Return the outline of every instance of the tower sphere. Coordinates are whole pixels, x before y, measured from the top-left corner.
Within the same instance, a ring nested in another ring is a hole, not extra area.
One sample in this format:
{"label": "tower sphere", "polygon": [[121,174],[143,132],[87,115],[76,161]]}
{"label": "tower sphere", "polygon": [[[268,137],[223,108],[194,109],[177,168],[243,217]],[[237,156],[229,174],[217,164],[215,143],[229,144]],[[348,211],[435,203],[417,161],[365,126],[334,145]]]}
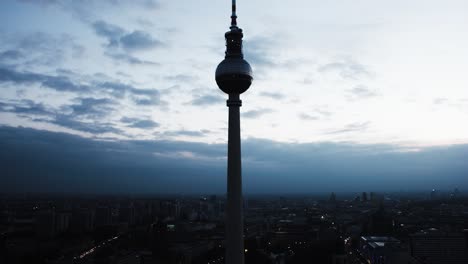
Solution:
{"label": "tower sphere", "polygon": [[229,31],[225,33],[226,47],[225,58],[217,67],[215,75],[216,81],[220,89],[227,94],[240,94],[246,91],[251,85],[253,78],[252,69],[248,62],[243,58],[242,47],[242,40],[243,36],[242,29],[238,28],[236,24],[232,23]]}
{"label": "tower sphere", "polygon": [[246,91],[250,86],[252,82],[253,78],[252,71],[251,67],[247,61],[242,58],[231,58],[227,57],[218,66],[215,74],[217,83],[220,89],[224,92],[228,94],[240,94]]}

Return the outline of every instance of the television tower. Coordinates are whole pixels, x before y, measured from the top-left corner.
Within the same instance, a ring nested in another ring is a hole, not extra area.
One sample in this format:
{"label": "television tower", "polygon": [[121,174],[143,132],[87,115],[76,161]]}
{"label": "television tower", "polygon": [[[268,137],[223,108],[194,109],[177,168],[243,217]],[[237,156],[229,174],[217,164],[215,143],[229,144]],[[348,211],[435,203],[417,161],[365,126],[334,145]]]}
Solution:
{"label": "television tower", "polygon": [[244,264],[243,210],[242,187],[241,160],[240,119],[240,107],[243,103],[240,99],[240,94],[246,91],[250,86],[253,79],[252,70],[248,62],[243,58],[242,47],[242,40],[243,36],[242,29],[237,27],[236,5],[236,1],[232,0],[232,10],[230,31],[225,33],[226,45],[225,59],[219,64],[216,70],[215,76],[217,84],[222,91],[229,95],[227,102],[229,109],[228,136],[228,153],[227,176],[227,196],[226,221],[226,264]]}

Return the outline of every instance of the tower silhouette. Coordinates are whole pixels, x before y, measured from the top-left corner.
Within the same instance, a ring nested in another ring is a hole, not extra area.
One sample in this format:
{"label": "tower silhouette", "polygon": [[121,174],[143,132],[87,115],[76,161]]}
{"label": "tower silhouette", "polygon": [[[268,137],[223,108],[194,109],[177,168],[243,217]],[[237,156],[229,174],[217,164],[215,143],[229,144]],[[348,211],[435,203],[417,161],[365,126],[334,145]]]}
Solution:
{"label": "tower silhouette", "polygon": [[226,45],[225,59],[218,65],[215,75],[216,81],[220,89],[224,92],[229,95],[227,102],[229,109],[228,136],[228,153],[227,176],[227,197],[226,220],[226,264],[244,264],[244,259],[242,196],[241,150],[240,129],[240,107],[243,103],[240,99],[240,94],[246,91],[250,86],[253,79],[252,70],[248,62],[243,58],[242,47],[242,41],[243,35],[242,30],[237,26],[236,5],[236,1],[232,0],[231,30],[225,33]]}

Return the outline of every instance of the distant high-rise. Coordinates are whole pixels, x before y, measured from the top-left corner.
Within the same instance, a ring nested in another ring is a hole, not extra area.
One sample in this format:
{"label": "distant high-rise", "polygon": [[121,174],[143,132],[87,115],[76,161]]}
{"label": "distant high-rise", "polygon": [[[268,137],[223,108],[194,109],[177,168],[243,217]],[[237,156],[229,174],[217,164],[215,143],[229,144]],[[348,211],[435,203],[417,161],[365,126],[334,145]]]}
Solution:
{"label": "distant high-rise", "polygon": [[252,70],[248,62],[243,58],[242,47],[242,41],[243,35],[242,30],[237,26],[236,5],[235,0],[233,0],[230,31],[225,33],[226,45],[225,59],[219,64],[216,70],[216,81],[220,89],[229,95],[227,102],[229,109],[228,136],[227,192],[226,225],[226,263],[231,264],[244,264],[243,218],[242,207],[243,206],[242,191],[241,162],[240,120],[240,107],[243,103],[240,99],[240,94],[246,91],[250,86],[253,79],[252,74]]}
{"label": "distant high-rise", "polygon": [[55,212],[52,210],[42,210],[37,212],[36,211],[35,220],[36,234],[40,237],[53,237],[55,234],[56,229],[55,228]]}
{"label": "distant high-rise", "polygon": [[112,221],[111,214],[111,209],[107,206],[100,206],[95,209],[95,218],[94,222],[96,227],[98,227],[107,226],[111,224],[111,219]]}
{"label": "distant high-rise", "polygon": [[363,202],[367,202],[368,201],[367,194],[368,193],[364,192],[362,194],[362,200]]}

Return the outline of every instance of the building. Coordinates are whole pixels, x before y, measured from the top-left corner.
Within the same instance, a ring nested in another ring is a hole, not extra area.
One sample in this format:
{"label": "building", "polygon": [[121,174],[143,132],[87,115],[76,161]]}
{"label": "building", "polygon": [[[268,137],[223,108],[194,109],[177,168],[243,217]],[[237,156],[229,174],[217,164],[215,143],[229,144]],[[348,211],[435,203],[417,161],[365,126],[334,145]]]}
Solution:
{"label": "building", "polygon": [[94,216],[91,210],[87,208],[78,208],[73,211],[71,218],[70,225],[70,229],[75,233],[80,233],[87,232],[92,230],[94,226],[93,216]]}
{"label": "building", "polygon": [[94,218],[95,227],[99,227],[106,226],[110,225],[112,221],[111,222],[112,217],[111,210],[109,207],[105,206],[99,206],[101,207],[97,207],[95,211],[95,220]]}
{"label": "building", "polygon": [[52,210],[41,210],[36,212],[35,217],[35,227],[36,233],[39,237],[48,238],[53,237],[55,234],[56,229],[55,228],[55,212]]}
{"label": "building", "polygon": [[433,264],[457,264],[468,263],[468,256],[467,254],[468,250],[466,240],[463,233],[453,233],[445,232],[432,228],[427,230],[423,230],[417,233],[410,235],[411,256],[422,263]]}
{"label": "building", "polygon": [[358,251],[363,258],[370,264],[393,264],[408,263],[410,258],[409,253],[407,248],[402,245],[400,241],[392,237],[384,236],[361,236]]}
{"label": "building", "polygon": [[59,233],[60,233],[64,232],[68,230],[70,225],[71,214],[66,212],[58,212],[60,213],[56,213],[56,218],[55,222],[56,226],[56,232]]}

